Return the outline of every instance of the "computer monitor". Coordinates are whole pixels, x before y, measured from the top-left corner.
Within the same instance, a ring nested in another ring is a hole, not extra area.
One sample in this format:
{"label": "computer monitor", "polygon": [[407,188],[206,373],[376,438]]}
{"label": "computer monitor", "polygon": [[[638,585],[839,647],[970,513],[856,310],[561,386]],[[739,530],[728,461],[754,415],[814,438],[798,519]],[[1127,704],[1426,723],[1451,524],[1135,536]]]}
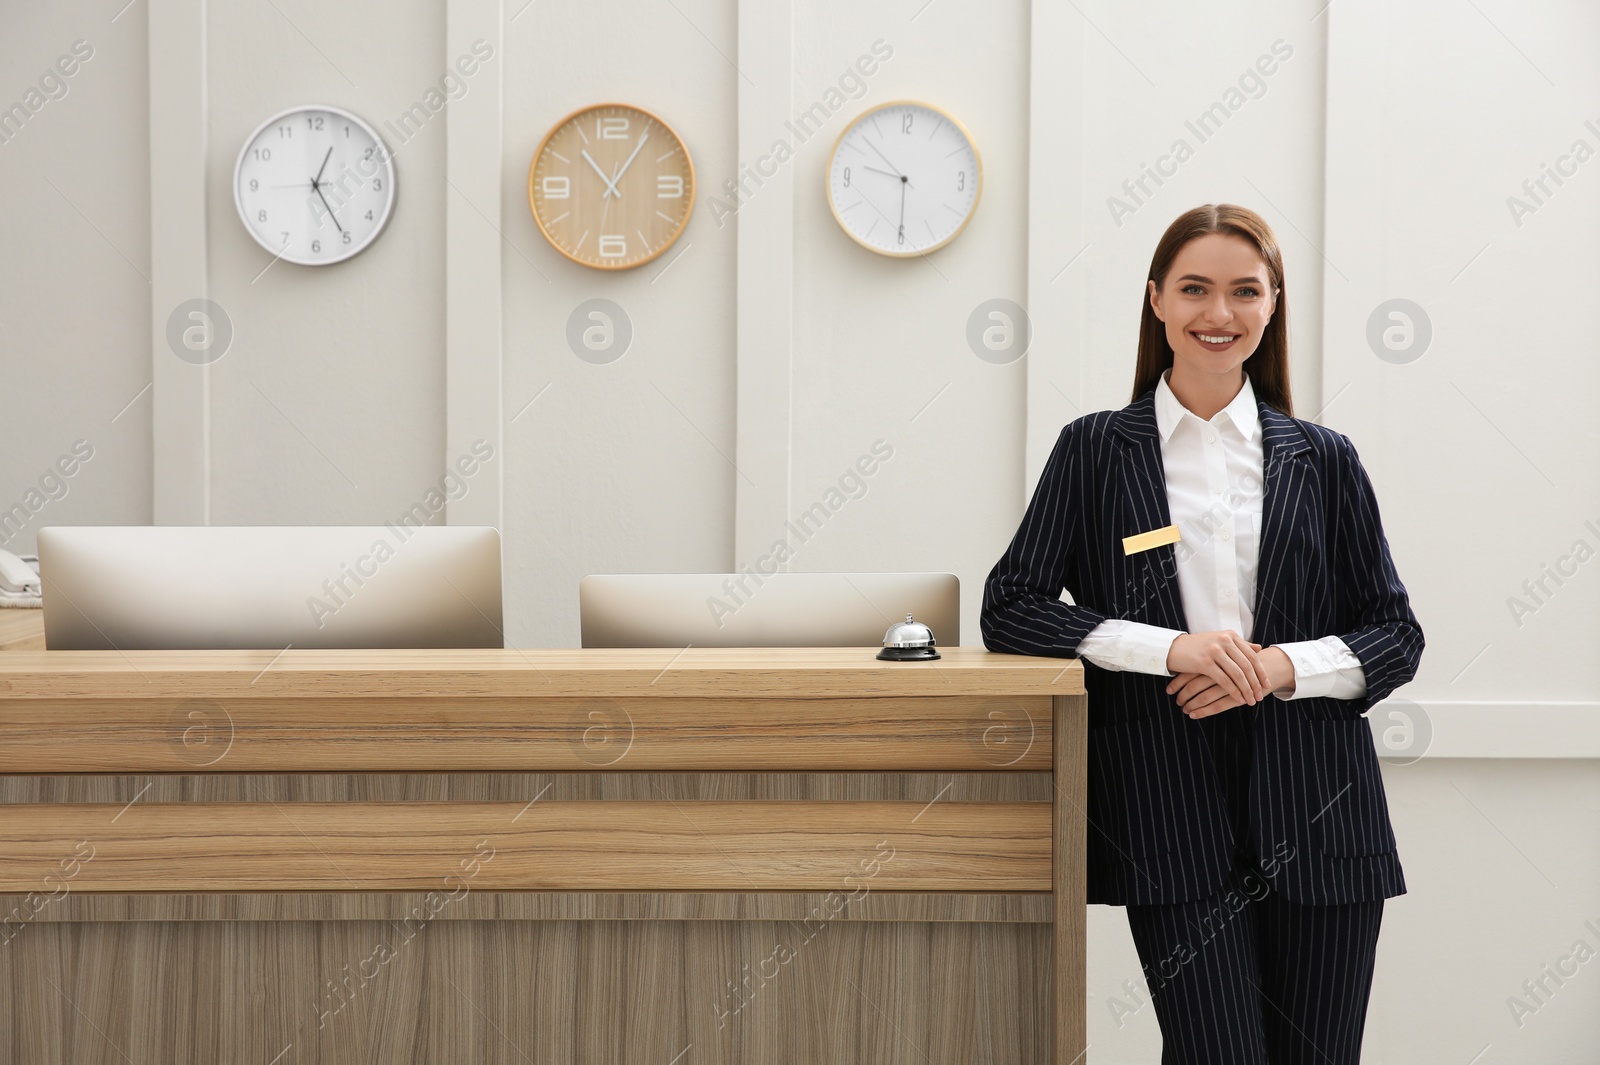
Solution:
{"label": "computer monitor", "polygon": [[391,524],[383,526],[285,527],[44,527],[38,533],[46,649],[214,649],[503,647],[501,556],[498,530],[479,526],[412,526]]}
{"label": "computer monitor", "polygon": [[584,577],[578,585],[582,647],[777,647],[781,646],[880,647],[888,627],[909,614],[930,627],[938,646],[959,646],[960,593],[958,577],[949,573],[713,573],[705,574],[597,574]]}

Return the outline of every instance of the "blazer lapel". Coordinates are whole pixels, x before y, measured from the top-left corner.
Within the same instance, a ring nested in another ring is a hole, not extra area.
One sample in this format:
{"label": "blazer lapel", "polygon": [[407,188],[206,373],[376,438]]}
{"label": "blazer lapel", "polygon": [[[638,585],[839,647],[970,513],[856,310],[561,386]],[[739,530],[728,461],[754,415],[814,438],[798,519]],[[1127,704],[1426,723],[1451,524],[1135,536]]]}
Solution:
{"label": "blazer lapel", "polygon": [[1287,579],[1288,551],[1297,518],[1294,507],[1302,498],[1312,474],[1309,440],[1292,419],[1257,399],[1263,439],[1264,494],[1255,595],[1252,607],[1254,632],[1248,638],[1264,646],[1279,642],[1289,620],[1282,612],[1282,584]]}
{"label": "blazer lapel", "polygon": [[[1119,412],[1114,424],[1122,439],[1117,472],[1123,506],[1113,551],[1122,552],[1120,538],[1162,528],[1172,523],[1168,505],[1159,432],[1155,415],[1155,388]],[[1129,587],[1125,590],[1127,615],[1133,620],[1188,631],[1178,587],[1175,544],[1168,544],[1128,556]]]}
{"label": "blazer lapel", "polygon": [[[1264,493],[1255,595],[1252,606],[1253,632],[1248,638],[1265,646],[1279,641],[1290,620],[1281,613],[1283,582],[1289,578],[1289,550],[1297,517],[1294,508],[1313,478],[1309,441],[1292,419],[1257,399],[1262,432]],[[1117,470],[1122,506],[1118,538],[1171,525],[1154,400],[1154,388],[1119,412],[1114,423],[1122,442]],[[1132,555],[1128,560],[1127,617],[1188,632],[1176,575],[1176,546],[1171,544]],[[1119,538],[1112,550],[1122,550]]]}

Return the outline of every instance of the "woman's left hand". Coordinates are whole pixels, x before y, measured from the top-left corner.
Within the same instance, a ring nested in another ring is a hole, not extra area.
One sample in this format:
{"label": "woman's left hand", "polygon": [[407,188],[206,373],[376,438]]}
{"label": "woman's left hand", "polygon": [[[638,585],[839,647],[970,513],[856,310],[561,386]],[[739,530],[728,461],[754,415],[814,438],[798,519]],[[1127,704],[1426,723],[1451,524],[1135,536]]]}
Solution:
{"label": "woman's left hand", "polygon": [[[1192,719],[1199,719],[1242,705],[1240,701],[1203,673],[1178,673],[1169,682],[1166,693],[1175,695],[1182,711]],[[1271,683],[1270,691],[1292,690],[1295,684],[1294,666],[1286,653],[1276,646],[1264,648],[1252,643]]]}

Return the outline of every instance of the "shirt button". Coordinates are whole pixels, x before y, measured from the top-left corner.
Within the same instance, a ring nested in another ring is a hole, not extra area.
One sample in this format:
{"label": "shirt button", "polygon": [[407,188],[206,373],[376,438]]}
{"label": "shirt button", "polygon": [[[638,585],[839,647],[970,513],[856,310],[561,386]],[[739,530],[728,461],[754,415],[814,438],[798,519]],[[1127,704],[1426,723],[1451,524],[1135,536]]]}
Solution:
{"label": "shirt button", "polygon": [[1213,443],[1216,441],[1217,437],[1215,433],[1213,432],[1207,434],[1207,441]]}
{"label": "shirt button", "polygon": [[1221,486],[1212,486],[1211,489],[1212,494],[1216,495],[1220,495],[1222,491]]}
{"label": "shirt button", "polygon": [[1221,593],[1222,598],[1227,599],[1231,599],[1234,594],[1234,590],[1225,588]]}
{"label": "shirt button", "polygon": [[1231,539],[1231,530],[1223,529],[1220,534],[1222,540],[1226,541]]}

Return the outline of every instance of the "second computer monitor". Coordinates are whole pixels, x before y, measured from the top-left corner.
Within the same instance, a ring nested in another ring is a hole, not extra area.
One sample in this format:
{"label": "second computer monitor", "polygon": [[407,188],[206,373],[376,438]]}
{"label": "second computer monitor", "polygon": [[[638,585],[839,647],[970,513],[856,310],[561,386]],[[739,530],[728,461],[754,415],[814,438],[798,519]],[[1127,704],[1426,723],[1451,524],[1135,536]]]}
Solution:
{"label": "second computer monitor", "polygon": [[939,646],[959,646],[960,596],[958,579],[953,573],[801,573],[595,574],[581,579],[579,590],[582,647],[682,647],[881,646],[887,628],[910,614],[930,628]]}

